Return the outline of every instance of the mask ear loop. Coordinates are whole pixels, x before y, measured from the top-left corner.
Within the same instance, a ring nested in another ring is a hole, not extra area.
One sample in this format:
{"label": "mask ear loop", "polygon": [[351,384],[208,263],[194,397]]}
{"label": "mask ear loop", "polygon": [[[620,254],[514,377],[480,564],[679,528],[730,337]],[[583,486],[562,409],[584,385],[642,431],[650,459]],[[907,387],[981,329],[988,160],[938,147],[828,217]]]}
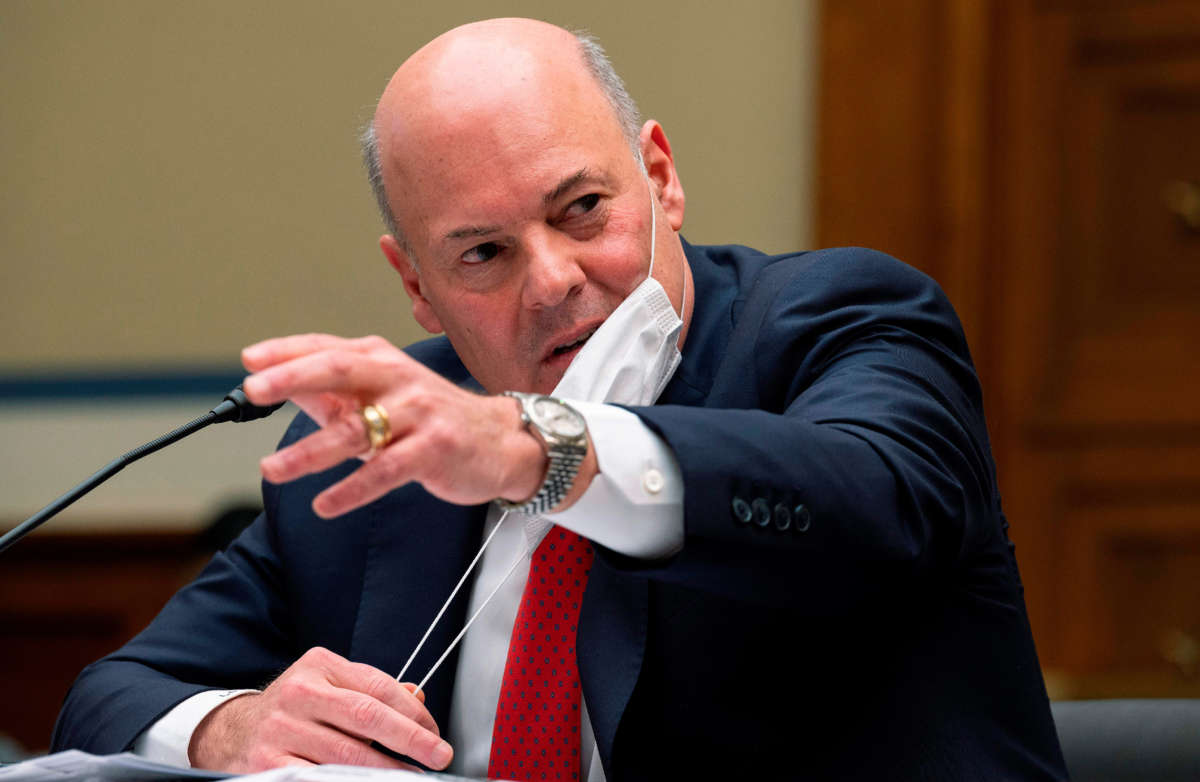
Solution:
{"label": "mask ear loop", "polygon": [[[427,629],[396,678],[397,681],[401,681],[435,627],[470,575],[509,514],[509,510],[504,510],[492,531],[486,539],[472,561]],[[460,640],[467,629],[507,579],[517,563],[524,559],[522,554],[497,586],[466,624],[463,629],[418,685],[417,689],[421,689]]]}
{"label": "mask ear loop", "polygon": [[[652,183],[648,175],[646,177],[651,204],[651,245],[649,269],[647,279],[651,278],[655,259],[655,253],[657,241],[656,230],[656,215],[655,200]],[[686,310],[687,282],[687,273],[684,269],[683,278],[683,294],[682,296],[679,317],[682,323]]]}
{"label": "mask ear loop", "polygon": [[656,230],[656,215],[655,200],[651,181],[648,175],[646,178],[651,206],[651,240],[650,261],[647,279],[651,278],[655,259],[655,253],[657,241]]}
{"label": "mask ear loop", "polygon": [[495,595],[507,581],[518,565],[524,561],[527,552],[516,558],[504,576],[466,623],[447,648],[417,685],[416,690],[423,690],[425,685],[459,643],[466,633],[468,629],[487,606]]}

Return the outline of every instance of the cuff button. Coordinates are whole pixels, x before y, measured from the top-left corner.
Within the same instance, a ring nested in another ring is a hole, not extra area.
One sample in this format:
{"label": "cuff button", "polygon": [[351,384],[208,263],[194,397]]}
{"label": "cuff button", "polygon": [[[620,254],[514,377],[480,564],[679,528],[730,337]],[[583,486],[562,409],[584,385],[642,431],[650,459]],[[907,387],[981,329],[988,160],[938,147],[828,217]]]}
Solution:
{"label": "cuff button", "polygon": [[642,477],[642,485],[644,490],[650,494],[657,494],[662,491],[665,485],[665,479],[662,473],[657,469],[652,469],[647,470]]}
{"label": "cuff button", "polygon": [[740,497],[733,497],[731,504],[731,508],[734,519],[741,524],[749,523],[753,515],[749,503]]}

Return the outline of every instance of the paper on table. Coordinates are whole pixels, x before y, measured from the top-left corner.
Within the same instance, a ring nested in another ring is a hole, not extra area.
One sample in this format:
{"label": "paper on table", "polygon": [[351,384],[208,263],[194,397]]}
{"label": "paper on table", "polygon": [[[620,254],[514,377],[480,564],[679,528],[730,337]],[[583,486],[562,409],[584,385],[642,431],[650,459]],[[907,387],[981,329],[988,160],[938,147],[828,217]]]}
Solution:
{"label": "paper on table", "polygon": [[336,765],[321,765],[317,766],[296,766],[280,768],[241,777],[238,782],[320,782],[430,782],[434,780],[441,782],[479,782],[470,778],[441,773],[431,772],[424,773],[393,769],[380,769],[356,766]]}
{"label": "paper on table", "polygon": [[[152,762],[131,753],[100,756],[76,750],[62,752],[0,767],[0,782],[189,782],[223,780],[235,776],[227,773],[180,767]],[[292,766],[238,777],[239,782],[337,782],[473,782],[467,778],[435,772],[421,773],[398,770],[336,765]]]}
{"label": "paper on table", "polygon": [[0,782],[99,782],[119,780],[133,782],[172,782],[184,780],[221,780],[233,776],[226,773],[179,767],[151,762],[131,753],[101,756],[75,750],[61,752],[0,767]]}

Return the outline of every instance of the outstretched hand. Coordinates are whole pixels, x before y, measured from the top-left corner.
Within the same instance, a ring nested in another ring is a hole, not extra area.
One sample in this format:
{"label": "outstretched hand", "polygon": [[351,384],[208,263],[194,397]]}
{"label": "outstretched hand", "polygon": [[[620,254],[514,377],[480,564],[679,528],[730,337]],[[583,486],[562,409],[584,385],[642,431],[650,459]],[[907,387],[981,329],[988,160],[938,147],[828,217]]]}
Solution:
{"label": "outstretched hand", "polygon": [[[245,348],[241,358],[252,373],[244,383],[244,391],[254,404],[269,405],[290,398],[321,426],[320,430],[260,461],[262,475],[276,484],[329,468],[357,455],[365,458],[364,465],[314,498],[313,510],[323,518],[340,515],[372,501],[403,484],[415,481],[440,498],[456,504],[477,504],[501,497],[516,501],[532,496],[540,484],[548,464],[539,444],[521,425],[518,404],[508,397],[479,395],[450,383],[380,337],[348,339],[314,333],[268,340]],[[367,432],[359,410],[370,403],[386,409],[393,439],[386,445],[370,453]]]}

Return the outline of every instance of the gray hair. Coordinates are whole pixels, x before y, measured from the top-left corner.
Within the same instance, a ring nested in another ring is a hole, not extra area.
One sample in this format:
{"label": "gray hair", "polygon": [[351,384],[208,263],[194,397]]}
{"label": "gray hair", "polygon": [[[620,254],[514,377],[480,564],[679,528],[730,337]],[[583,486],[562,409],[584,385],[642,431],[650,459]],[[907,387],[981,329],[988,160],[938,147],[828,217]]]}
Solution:
{"label": "gray hair", "polygon": [[[571,31],[579,43],[580,51],[589,72],[600,87],[613,111],[624,136],[639,167],[644,167],[639,138],[641,123],[640,112],[603,48],[596,39],[585,31]],[[383,170],[374,120],[368,122],[361,132],[360,141],[364,166],[383,221],[388,231],[413,259],[412,249],[400,231],[388,199],[383,180]]]}
{"label": "gray hair", "polygon": [[616,72],[604,49],[596,39],[585,31],[572,31],[579,44],[581,53],[589,71],[598,84],[613,110],[617,120],[635,158],[640,166],[644,167],[640,146],[641,117],[635,102],[628,92],[623,81]]}

